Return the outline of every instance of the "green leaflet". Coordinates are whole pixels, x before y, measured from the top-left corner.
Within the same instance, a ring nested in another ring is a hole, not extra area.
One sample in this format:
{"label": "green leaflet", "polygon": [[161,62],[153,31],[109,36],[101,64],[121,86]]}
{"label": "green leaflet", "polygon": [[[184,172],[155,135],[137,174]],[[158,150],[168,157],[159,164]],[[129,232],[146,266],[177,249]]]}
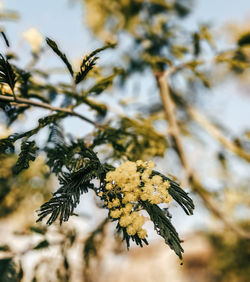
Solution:
{"label": "green leaflet", "polygon": [[96,178],[99,179],[104,177],[101,175],[105,175],[105,168],[101,164],[95,153],[91,150],[87,148],[83,148],[79,153],[79,155],[84,161],[80,163],[80,169],[78,166],[78,162],[75,163],[76,167],[72,167],[72,170],[69,172],[62,172],[59,177],[59,180],[61,187],[54,193],[52,198],[47,202],[41,206],[38,212],[38,221],[42,221],[44,217],[50,215],[49,219],[47,220],[47,224],[52,224],[58,217],[61,225],[63,221],[68,221],[70,216],[73,214],[74,210],[79,203],[81,194],[84,192],[88,192],[88,189],[93,189],[94,187],[93,183],[91,183],[91,180]]}
{"label": "green leaflet", "polygon": [[38,148],[36,145],[35,141],[23,141],[22,145],[21,146],[21,151],[18,158],[16,165],[13,168],[13,173],[15,174],[19,174],[22,170],[30,168],[29,167],[29,163],[30,161],[34,161],[36,158],[36,153],[38,149]]}
{"label": "green leaflet", "polygon": [[98,57],[95,57],[96,54],[108,48],[113,48],[117,45],[115,44],[107,44],[106,46],[99,48],[95,50],[88,55],[85,56],[82,62],[80,67],[80,71],[76,74],[75,80],[75,84],[77,84],[81,82],[93,68],[97,61]]}
{"label": "green leaflet", "polygon": [[155,175],[160,175],[164,180],[168,180],[170,184],[170,186],[168,190],[173,199],[179,204],[187,215],[192,215],[195,207],[193,202],[192,200],[184,190],[180,187],[178,183],[174,181],[162,174],[156,171],[153,171],[152,176]]}
{"label": "green leaflet", "polygon": [[145,209],[148,213],[150,217],[150,218],[154,224],[155,229],[160,236],[164,238],[165,242],[165,243],[169,245],[171,249],[173,249],[180,259],[182,259],[182,254],[184,251],[180,244],[181,242],[179,236],[174,227],[159,206],[150,204],[151,203],[143,202],[143,205]]}
{"label": "green leaflet", "polygon": [[4,58],[2,54],[0,54],[0,83],[3,83],[8,84],[12,91],[14,91],[14,89],[16,81],[16,76],[13,70],[11,65],[9,64],[8,60]]}
{"label": "green leaflet", "polygon": [[50,38],[46,38],[46,41],[47,43],[51,48],[62,60],[64,62],[72,77],[74,77],[74,73],[72,67],[67,58],[65,54],[60,51],[55,41],[51,40]]}

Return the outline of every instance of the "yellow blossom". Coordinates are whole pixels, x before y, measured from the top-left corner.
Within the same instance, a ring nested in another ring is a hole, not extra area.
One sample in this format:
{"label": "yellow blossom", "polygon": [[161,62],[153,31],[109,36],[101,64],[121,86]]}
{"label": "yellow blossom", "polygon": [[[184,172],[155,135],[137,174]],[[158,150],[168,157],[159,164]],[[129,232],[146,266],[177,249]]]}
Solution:
{"label": "yellow blossom", "polygon": [[129,225],[126,229],[126,230],[129,236],[130,235],[132,236],[136,234],[136,229],[131,225]]}
{"label": "yellow blossom", "polygon": [[146,201],[149,200],[151,194],[145,193],[143,193],[140,197],[140,198],[142,201]]}
{"label": "yellow blossom", "polygon": [[124,215],[123,217],[122,215],[119,221],[120,226],[125,227],[126,227],[132,223],[132,217],[129,215]]}
{"label": "yellow blossom", "polygon": [[121,210],[117,209],[113,210],[111,210],[110,215],[112,218],[119,218],[122,212]]}
{"label": "yellow blossom", "polygon": [[111,181],[113,180],[114,171],[113,173],[113,171],[109,171],[106,175],[105,181],[108,181],[106,182]]}
{"label": "yellow blossom", "polygon": [[166,181],[163,182],[163,186],[166,187],[167,190],[170,186],[170,182],[166,180]]}
{"label": "yellow blossom", "polygon": [[153,185],[160,185],[163,181],[162,182],[162,177],[158,176],[160,175],[155,175],[154,177],[153,175],[151,182],[152,180]]}
{"label": "yellow blossom", "polygon": [[134,187],[134,185],[130,183],[126,184],[125,183],[123,191],[125,192],[129,192],[133,191]]}
{"label": "yellow blossom", "polygon": [[147,233],[145,229],[141,229],[141,230],[137,232],[138,236],[140,239],[144,239],[147,235]]}
{"label": "yellow blossom", "polygon": [[168,195],[165,199],[165,203],[169,203],[172,199],[172,198],[168,193]]}
{"label": "yellow blossom", "polygon": [[144,162],[141,160],[137,160],[136,163],[137,166],[139,166],[143,167],[144,166]]}
{"label": "yellow blossom", "polygon": [[153,169],[155,167],[155,163],[153,161],[149,161],[147,162],[147,166],[149,169]]}
{"label": "yellow blossom", "polygon": [[132,223],[133,227],[137,230],[135,231],[139,231],[141,230],[143,225],[145,221],[144,217],[142,216],[138,216],[134,218]]}
{"label": "yellow blossom", "polygon": [[143,172],[142,175],[142,180],[146,182],[149,180],[149,177],[151,173],[151,171],[147,170]]}
{"label": "yellow blossom", "polygon": [[[123,163],[113,171],[108,172],[105,179],[106,183],[107,197],[108,203],[104,202],[110,211],[110,216],[115,219],[118,219],[121,227],[125,227],[128,234],[132,236],[137,234],[139,238],[144,239],[147,235],[146,230],[142,229],[145,221],[144,216],[140,215],[136,210],[138,206],[138,201],[148,201],[152,204],[168,203],[172,199],[168,192],[170,185],[169,181],[164,180],[160,175],[156,175],[152,176],[153,169],[155,165],[152,161],[146,162],[139,160],[136,162],[127,161]],[[112,201],[109,197],[112,189],[112,195],[117,195]],[[120,202],[118,195],[123,198]],[[104,194],[99,194],[100,196]]]}
{"label": "yellow blossom", "polygon": [[133,207],[131,203],[127,203],[123,209],[124,213],[126,213],[130,212],[133,208]]}
{"label": "yellow blossom", "polygon": [[153,185],[149,183],[148,183],[143,187],[143,191],[146,193],[151,193],[149,194],[153,193],[154,189]]}
{"label": "yellow blossom", "polygon": [[150,200],[150,203],[153,204],[160,204],[162,201],[159,195],[160,194],[156,194],[152,195],[152,196]]}
{"label": "yellow blossom", "polygon": [[123,199],[122,198],[122,203],[126,204],[127,203],[135,201],[138,199],[137,195],[136,195],[133,193],[126,193]]}
{"label": "yellow blossom", "polygon": [[117,207],[120,206],[120,202],[118,198],[114,199],[113,198],[112,203],[113,207]]}
{"label": "yellow blossom", "polygon": [[32,52],[37,53],[39,53],[43,39],[42,35],[39,32],[36,28],[32,27],[33,28],[29,28],[27,31],[23,33],[23,37],[29,42],[31,46]]}
{"label": "yellow blossom", "polygon": [[107,190],[111,190],[113,187],[114,186],[110,183],[107,183],[106,188]]}
{"label": "yellow blossom", "polygon": [[168,195],[168,191],[164,186],[161,186],[157,187],[157,192],[163,196],[167,196]]}

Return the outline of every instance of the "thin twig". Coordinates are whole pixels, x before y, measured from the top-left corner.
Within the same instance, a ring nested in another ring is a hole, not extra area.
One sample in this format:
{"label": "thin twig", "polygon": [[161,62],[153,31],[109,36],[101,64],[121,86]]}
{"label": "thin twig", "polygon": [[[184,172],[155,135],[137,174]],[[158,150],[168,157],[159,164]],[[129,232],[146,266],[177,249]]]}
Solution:
{"label": "thin twig", "polygon": [[86,117],[72,110],[73,109],[58,107],[52,106],[46,103],[40,102],[35,101],[33,100],[22,98],[15,98],[10,96],[0,95],[0,100],[2,101],[13,102],[17,104],[24,104],[42,108],[47,109],[53,111],[66,113],[72,116],[75,116],[95,126],[96,127],[101,128],[101,125],[100,125]]}
{"label": "thin twig", "polygon": [[182,164],[185,169],[188,179],[191,175],[191,169],[185,155],[180,137],[180,132],[175,113],[175,105],[171,97],[169,86],[166,77],[169,73],[157,73],[156,76],[160,92],[160,94],[167,120],[169,121],[169,132],[175,144],[176,149],[180,158]]}
{"label": "thin twig", "polygon": [[188,180],[194,191],[198,193],[201,198],[208,209],[212,211],[226,226],[232,230],[237,234],[242,237],[246,238],[250,238],[250,234],[247,233],[239,227],[227,219],[225,215],[218,209],[212,198],[210,194],[201,184],[197,176],[190,166],[187,158],[184,151],[182,143],[180,130],[178,124],[176,117],[175,110],[175,103],[171,97],[170,90],[168,83],[168,77],[170,72],[163,72],[159,73],[156,73],[156,77],[158,84],[161,98],[166,115],[167,119],[169,123],[169,131],[172,138],[176,147],[176,149],[183,167],[186,172]]}
{"label": "thin twig", "polygon": [[195,108],[191,106],[187,106],[187,110],[191,117],[197,122],[209,133],[217,139],[224,147],[233,152],[242,158],[250,162],[250,153],[245,152],[244,150],[225,137],[215,125],[211,122]]}
{"label": "thin twig", "polygon": [[12,90],[14,101],[16,101],[17,100],[14,90]]}
{"label": "thin twig", "polygon": [[228,55],[232,54],[232,56],[237,49],[233,48],[233,49],[226,50],[219,52],[213,56],[205,60],[189,60],[185,62],[181,63],[177,65],[171,65],[168,70],[168,75],[172,74],[178,71],[188,68],[188,67],[194,65],[195,63],[197,67],[201,65],[205,65],[215,63],[225,63],[226,61],[221,59],[222,56]]}

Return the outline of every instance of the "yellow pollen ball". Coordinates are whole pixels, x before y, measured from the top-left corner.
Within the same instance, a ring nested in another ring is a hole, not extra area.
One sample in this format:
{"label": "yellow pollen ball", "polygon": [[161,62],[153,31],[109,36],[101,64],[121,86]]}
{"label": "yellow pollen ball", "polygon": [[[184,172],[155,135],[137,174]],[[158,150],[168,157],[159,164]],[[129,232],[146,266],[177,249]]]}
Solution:
{"label": "yellow pollen ball", "polygon": [[109,190],[110,190],[114,187],[113,186],[111,183],[107,183],[106,185],[106,189]]}
{"label": "yellow pollen ball", "polygon": [[112,203],[113,207],[117,207],[120,206],[120,202],[118,198],[114,199],[113,198]]}
{"label": "yellow pollen ball", "polygon": [[[133,211],[139,207],[138,201],[147,201],[153,204],[168,203],[172,199],[168,192],[168,188],[170,187],[170,181],[164,180],[162,176],[158,175],[151,176],[155,165],[153,161],[144,162],[141,160],[135,161],[137,162],[126,161],[114,170],[107,173],[105,178],[106,184],[107,196],[105,204],[110,211],[110,216],[115,219],[119,219],[119,223],[122,227],[126,227],[127,231],[129,235],[134,235],[137,233],[140,238],[146,238],[147,233],[142,227],[146,219],[137,212]],[[99,192],[99,196],[103,196],[103,192]]]}
{"label": "yellow pollen ball", "polygon": [[132,236],[136,234],[136,229],[131,225],[129,225],[126,229],[126,230],[128,234],[128,235]]}
{"label": "yellow pollen ball", "polygon": [[141,230],[137,232],[139,238],[141,239],[145,239],[145,238],[147,235],[147,233],[145,229],[141,229]]}
{"label": "yellow pollen ball", "polygon": [[132,223],[132,219],[130,215],[123,215],[125,216],[121,216],[119,223],[122,227],[126,227]]}
{"label": "yellow pollen ball", "polygon": [[110,213],[110,216],[113,218],[119,218],[122,212],[122,211],[118,209],[114,209],[116,210],[112,210]]}
{"label": "yellow pollen ball", "polygon": [[128,203],[128,205],[127,203],[123,209],[124,212],[126,213],[130,212],[133,208],[132,204],[130,203]]}
{"label": "yellow pollen ball", "polygon": [[158,185],[162,184],[163,180],[162,182],[162,177],[158,176],[160,175],[156,175],[152,177],[152,181],[151,179],[153,185]]}

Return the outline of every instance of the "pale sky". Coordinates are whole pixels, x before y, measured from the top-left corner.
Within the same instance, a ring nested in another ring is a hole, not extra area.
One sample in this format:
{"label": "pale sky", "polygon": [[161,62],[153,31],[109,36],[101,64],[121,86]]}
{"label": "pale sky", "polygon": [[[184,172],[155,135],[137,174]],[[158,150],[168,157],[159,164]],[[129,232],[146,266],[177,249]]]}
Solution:
{"label": "pale sky", "polygon": [[[30,27],[36,27],[43,35],[55,38],[63,45],[65,50],[75,55],[81,55],[83,51],[92,49],[95,44],[93,39],[87,31],[83,24],[83,14],[82,7],[77,0],[5,0],[3,1],[5,8],[13,9],[19,11],[22,19],[16,23],[4,23],[7,29],[8,34],[15,46],[16,46],[18,36]],[[234,20],[237,21],[241,21],[247,18],[250,19],[250,0],[196,0],[194,12],[187,21],[187,24],[195,27],[197,23],[210,21],[217,27],[228,21]],[[75,4],[71,5],[73,1]],[[20,41],[18,46],[20,47]]]}

